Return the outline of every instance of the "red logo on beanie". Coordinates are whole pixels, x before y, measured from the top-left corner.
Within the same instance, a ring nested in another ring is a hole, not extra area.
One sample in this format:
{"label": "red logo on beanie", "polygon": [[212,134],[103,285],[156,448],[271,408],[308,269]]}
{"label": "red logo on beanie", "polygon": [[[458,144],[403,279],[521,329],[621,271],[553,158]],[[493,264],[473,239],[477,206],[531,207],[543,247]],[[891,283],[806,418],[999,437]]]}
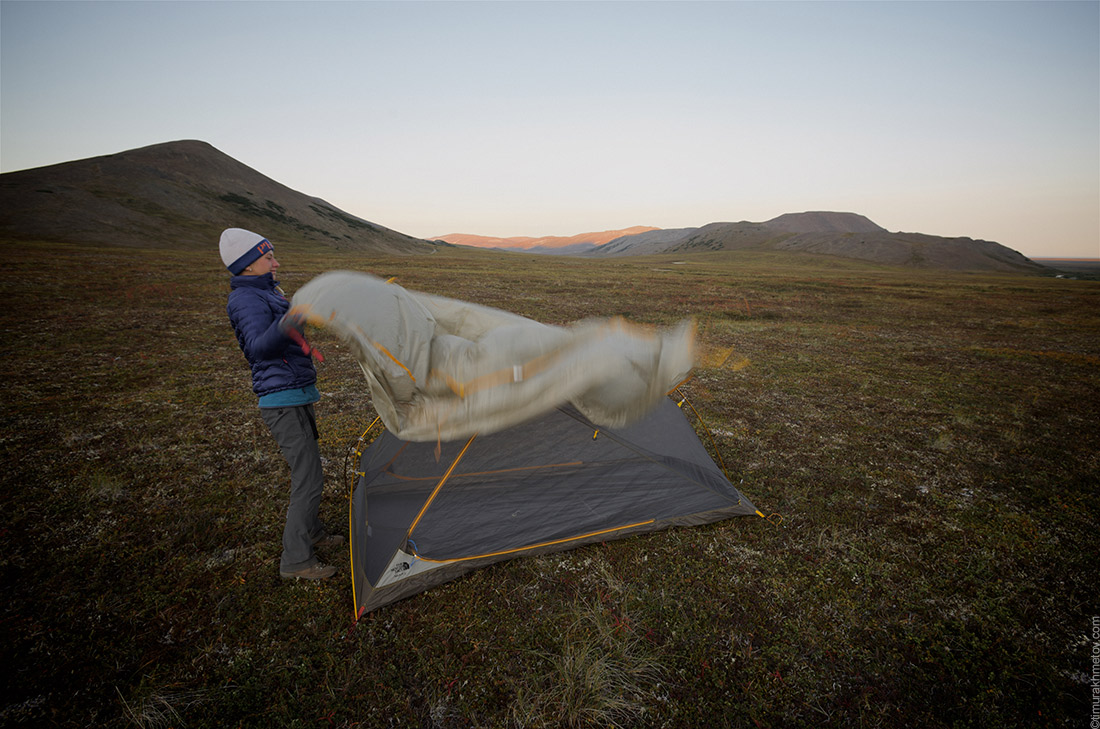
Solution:
{"label": "red logo on beanie", "polygon": [[263,239],[256,247],[256,250],[259,254],[261,256],[273,250],[273,247],[267,239]]}

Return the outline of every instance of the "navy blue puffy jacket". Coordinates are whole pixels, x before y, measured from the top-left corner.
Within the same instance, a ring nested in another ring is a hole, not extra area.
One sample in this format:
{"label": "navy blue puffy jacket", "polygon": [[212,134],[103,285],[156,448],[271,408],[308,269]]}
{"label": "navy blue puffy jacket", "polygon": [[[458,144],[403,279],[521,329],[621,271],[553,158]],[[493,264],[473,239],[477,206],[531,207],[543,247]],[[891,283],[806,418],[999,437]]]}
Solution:
{"label": "navy blue puffy jacket", "polygon": [[227,312],[242,351],[251,366],[254,392],[259,396],[288,389],[308,387],[316,382],[316,373],[311,358],[303,353],[300,347],[278,329],[279,321],[289,308],[290,304],[277,287],[277,283],[270,272],[261,276],[232,276]]}

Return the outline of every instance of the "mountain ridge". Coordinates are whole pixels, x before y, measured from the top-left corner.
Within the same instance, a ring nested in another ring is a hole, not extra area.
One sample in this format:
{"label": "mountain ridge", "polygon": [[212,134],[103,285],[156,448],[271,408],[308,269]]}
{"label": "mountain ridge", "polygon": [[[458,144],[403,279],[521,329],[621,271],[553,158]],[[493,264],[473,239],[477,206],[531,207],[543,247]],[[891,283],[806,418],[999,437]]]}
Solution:
{"label": "mountain ridge", "polygon": [[519,250],[542,249],[549,250],[567,248],[575,249],[588,244],[599,246],[617,238],[658,229],[651,226],[633,226],[625,229],[583,233],[571,236],[511,237],[505,238],[472,234],[454,233],[431,238],[456,245],[485,248],[497,248],[507,250]]}
{"label": "mountain ridge", "polygon": [[0,236],[17,240],[38,239],[81,244],[93,243],[155,248],[198,248],[212,246],[225,227],[251,228],[274,240],[313,243],[335,248],[380,253],[407,254],[435,252],[437,246],[352,215],[317,197],[309,196],[279,183],[200,140],[184,140],[162,143],[116,153],[0,175]]}
{"label": "mountain ridge", "polygon": [[[605,258],[656,254],[753,249],[836,256],[895,266],[957,270],[979,270],[1033,273],[1049,273],[1050,269],[1001,244],[967,237],[948,238],[918,233],[891,232],[858,212],[807,211],[798,213],[786,213],[763,222],[742,221],[735,223],[717,222],[698,227],[670,229],[646,228],[638,233],[628,233],[598,245],[579,245],[543,248],[532,243],[523,248],[525,252]],[[575,240],[598,235],[589,233],[558,240]],[[491,240],[538,241],[534,237]],[[455,236],[447,236],[448,242],[463,245]]]}
{"label": "mountain ridge", "polygon": [[756,249],[836,256],[895,266],[957,270],[978,270],[1035,273],[1050,272],[1048,268],[1001,244],[964,237],[949,238],[917,233],[891,232],[862,215],[848,212],[809,211],[801,213],[788,213],[764,222],[711,223],[701,227],[651,232],[635,236],[625,236],[583,254],[592,257],[611,257],[660,253],[685,253],[707,251]]}
{"label": "mountain ridge", "polygon": [[916,233],[890,232],[862,215],[848,212],[816,211],[784,214],[765,222],[717,222],[691,228],[665,229],[643,226],[566,236],[498,238],[453,233],[433,240],[418,239],[371,222],[283,185],[199,140],[179,140],[116,153],[0,175],[0,238],[12,241],[47,241],[159,248],[209,249],[225,227],[242,227],[257,230],[273,240],[377,254],[427,254],[446,246],[472,243],[504,250],[584,257],[610,257],[748,249],[845,257],[890,265],[923,268],[1051,273],[1050,269],[999,243],[962,237],[948,238]]}

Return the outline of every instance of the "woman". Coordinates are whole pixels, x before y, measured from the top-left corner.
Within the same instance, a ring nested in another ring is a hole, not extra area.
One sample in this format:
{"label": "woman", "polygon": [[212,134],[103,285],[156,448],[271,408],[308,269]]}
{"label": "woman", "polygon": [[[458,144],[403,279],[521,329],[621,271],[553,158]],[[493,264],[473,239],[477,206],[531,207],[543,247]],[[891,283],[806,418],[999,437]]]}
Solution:
{"label": "woman", "polygon": [[241,349],[252,369],[253,391],[257,394],[262,417],[275,438],[291,469],[291,492],[283,538],[280,574],[283,578],[321,579],[334,575],[335,567],[320,563],[314,549],[342,544],[344,537],[328,534],[319,521],[318,514],[323,487],[323,471],[317,443],[318,436],[313,404],[319,400],[315,371],[310,355],[287,334],[292,329],[300,329],[301,323],[285,317],[290,305],[274,277],[279,265],[269,241],[257,234],[240,228],[229,228],[220,237],[220,256],[232,275],[227,310]]}

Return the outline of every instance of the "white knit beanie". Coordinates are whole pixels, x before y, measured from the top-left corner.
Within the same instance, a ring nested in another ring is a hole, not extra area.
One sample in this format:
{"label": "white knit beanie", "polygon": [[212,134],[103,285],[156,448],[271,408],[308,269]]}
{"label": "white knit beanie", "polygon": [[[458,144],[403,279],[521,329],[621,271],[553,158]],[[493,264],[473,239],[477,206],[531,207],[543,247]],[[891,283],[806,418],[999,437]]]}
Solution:
{"label": "white knit beanie", "polygon": [[223,262],[233,275],[238,275],[250,264],[267,253],[274,250],[271,243],[260,235],[241,228],[229,228],[222,232],[220,239],[220,251]]}

